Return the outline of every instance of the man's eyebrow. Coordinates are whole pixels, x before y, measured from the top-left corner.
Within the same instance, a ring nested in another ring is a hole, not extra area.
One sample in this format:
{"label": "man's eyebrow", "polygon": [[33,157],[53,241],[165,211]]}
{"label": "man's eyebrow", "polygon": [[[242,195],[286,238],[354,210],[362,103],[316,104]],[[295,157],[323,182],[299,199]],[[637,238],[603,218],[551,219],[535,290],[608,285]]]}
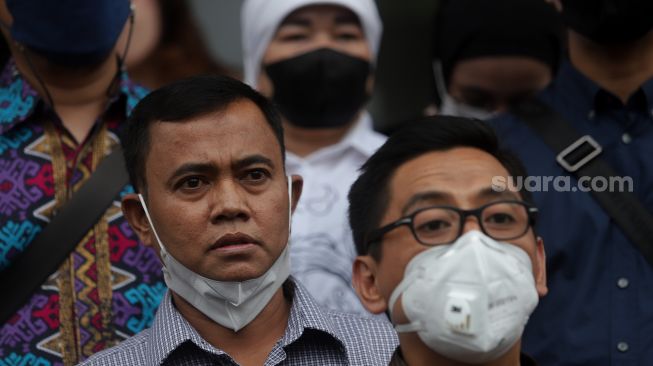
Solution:
{"label": "man's eyebrow", "polygon": [[196,173],[213,174],[217,173],[217,168],[213,164],[205,163],[185,163],[179,167],[173,172],[168,181],[170,183],[177,178],[186,174],[191,173]]}
{"label": "man's eyebrow", "polygon": [[406,214],[410,208],[421,202],[426,201],[432,201],[439,200],[443,201],[451,197],[450,195],[444,192],[436,191],[428,191],[424,192],[418,193],[412,196],[408,202],[403,206],[402,211],[402,216]]}
{"label": "man's eyebrow", "polygon": [[354,14],[352,13],[348,13],[346,14],[341,14],[336,16],[335,19],[335,23],[339,25],[346,24],[352,24],[360,26],[361,24],[358,17]]}
{"label": "man's eyebrow", "polygon": [[481,199],[487,199],[496,200],[500,199],[515,200],[521,200],[521,198],[517,192],[512,191],[508,190],[498,191],[491,187],[487,187],[477,192],[476,196]]}
{"label": "man's eyebrow", "polygon": [[310,27],[311,23],[310,19],[299,17],[301,16],[289,16],[289,17],[283,20],[279,27],[290,25],[306,27]]}
{"label": "man's eyebrow", "polygon": [[232,169],[236,170],[240,170],[247,167],[252,165],[259,164],[267,165],[270,168],[274,170],[275,166],[272,160],[262,155],[257,154],[255,155],[251,155],[239,160],[232,163]]}

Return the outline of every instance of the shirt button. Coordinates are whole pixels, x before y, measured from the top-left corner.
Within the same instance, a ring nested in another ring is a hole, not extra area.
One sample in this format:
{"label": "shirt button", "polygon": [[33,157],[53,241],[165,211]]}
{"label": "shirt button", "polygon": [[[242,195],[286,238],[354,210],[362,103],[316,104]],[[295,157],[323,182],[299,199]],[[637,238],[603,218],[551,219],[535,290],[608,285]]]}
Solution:
{"label": "shirt button", "polygon": [[[595,112],[594,110],[590,110],[590,112],[588,114],[588,118],[589,120],[593,120],[595,117]],[[652,112],[653,114],[653,109]]]}
{"label": "shirt button", "polygon": [[619,342],[617,345],[617,349],[621,352],[627,352],[629,350],[629,346],[628,343],[624,342]]}
{"label": "shirt button", "polygon": [[626,133],[625,132],[622,136],[622,142],[625,144],[629,144],[632,140],[632,138],[630,134]]}
{"label": "shirt button", "polygon": [[617,285],[620,289],[624,289],[628,287],[629,285],[629,281],[627,278],[621,277],[623,278],[619,278],[617,282]]}
{"label": "shirt button", "polygon": [[635,113],[631,112],[628,113],[628,118],[630,122],[632,122],[636,120],[637,115]]}

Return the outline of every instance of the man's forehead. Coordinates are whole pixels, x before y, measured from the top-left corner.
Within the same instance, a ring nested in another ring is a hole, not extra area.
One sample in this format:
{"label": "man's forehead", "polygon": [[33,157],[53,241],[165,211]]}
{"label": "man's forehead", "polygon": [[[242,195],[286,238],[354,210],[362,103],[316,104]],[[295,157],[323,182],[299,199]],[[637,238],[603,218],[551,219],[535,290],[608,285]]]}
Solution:
{"label": "man's forehead", "polygon": [[[461,197],[479,199],[490,199],[504,195],[495,195],[492,191],[493,187],[492,182],[495,177],[507,177],[508,173],[505,167],[493,156],[477,148],[461,147],[442,151],[434,151],[423,154],[399,166],[392,178],[393,195],[400,200],[399,204],[406,204],[413,196],[422,194],[426,192],[437,192],[438,195],[431,194],[424,196],[430,199],[452,200]],[[519,195],[509,190],[505,192],[515,199],[519,199]]]}
{"label": "man's forehead", "polygon": [[279,143],[274,131],[259,108],[252,102],[248,100],[241,100],[230,103],[226,108],[191,118],[185,121],[171,122],[162,121],[153,123],[150,129],[151,150],[169,153],[180,158],[190,154],[195,161],[205,159],[213,153],[225,153],[224,158],[240,159],[246,156],[258,155],[263,156],[271,160],[282,159]]}

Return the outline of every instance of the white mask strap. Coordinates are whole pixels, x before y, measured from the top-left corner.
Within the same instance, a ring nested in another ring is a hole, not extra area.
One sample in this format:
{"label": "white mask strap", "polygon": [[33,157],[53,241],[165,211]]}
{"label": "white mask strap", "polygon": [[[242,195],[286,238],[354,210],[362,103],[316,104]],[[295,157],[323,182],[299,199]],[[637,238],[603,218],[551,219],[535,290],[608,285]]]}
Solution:
{"label": "white mask strap", "polygon": [[289,234],[291,230],[292,216],[292,177],[289,175],[288,177],[287,175],[288,189],[289,204],[288,213],[289,217],[288,228]]}
{"label": "white mask strap", "polygon": [[396,332],[400,333],[413,332],[417,332],[424,329],[423,323],[419,321],[415,321],[417,322],[413,322],[404,324],[395,325],[395,328]]}
{"label": "white mask strap", "polygon": [[[389,303],[389,312],[392,319],[392,312],[397,301],[399,297],[408,287],[412,282],[404,278],[397,286],[393,291],[390,298]],[[398,332],[415,332],[423,329],[423,325],[420,321],[403,324],[399,324],[395,325],[395,330]]]}
{"label": "white mask strap", "polygon": [[153,224],[153,222],[150,215],[143,196],[139,192],[138,197],[146,215],[146,217],[151,227],[158,244],[160,247],[161,256],[163,257],[163,256],[167,255],[167,252],[162,244],[162,243]]}

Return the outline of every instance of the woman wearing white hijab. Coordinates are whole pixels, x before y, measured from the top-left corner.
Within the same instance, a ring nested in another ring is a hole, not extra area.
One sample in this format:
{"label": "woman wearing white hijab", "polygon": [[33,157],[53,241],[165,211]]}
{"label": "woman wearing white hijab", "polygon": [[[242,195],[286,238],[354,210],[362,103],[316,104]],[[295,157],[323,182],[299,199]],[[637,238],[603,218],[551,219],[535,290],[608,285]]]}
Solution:
{"label": "woman wearing white hijab", "polygon": [[384,141],[385,137],[373,131],[371,118],[364,108],[373,88],[374,69],[381,39],[382,25],[374,0],[245,0],[242,11],[242,25],[245,81],[272,99],[281,111],[284,121],[288,174],[300,174],[305,178],[304,193],[294,216],[291,243],[292,270],[295,277],[302,281],[321,305],[336,310],[365,314],[364,310],[351,286],[351,269],[355,252],[347,217],[347,192],[358,174],[358,169]]}

